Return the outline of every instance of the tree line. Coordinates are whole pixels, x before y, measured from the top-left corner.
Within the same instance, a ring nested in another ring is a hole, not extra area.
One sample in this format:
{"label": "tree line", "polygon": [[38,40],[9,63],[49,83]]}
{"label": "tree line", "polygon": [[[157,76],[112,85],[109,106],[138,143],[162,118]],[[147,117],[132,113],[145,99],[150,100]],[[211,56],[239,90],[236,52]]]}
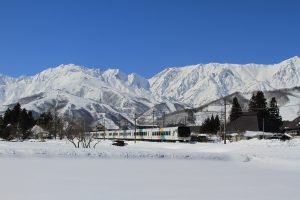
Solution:
{"label": "tree line", "polygon": [[200,131],[204,133],[216,134],[219,131],[220,127],[221,123],[220,125],[220,120],[218,115],[215,116],[215,118],[213,114],[211,117],[206,118],[200,127]]}
{"label": "tree line", "polygon": [[[268,104],[263,92],[261,91],[257,91],[259,92],[253,93],[248,105],[248,111],[243,111],[240,105],[237,97],[234,97],[232,101],[232,105],[230,113],[229,120],[231,122],[237,119],[242,116],[244,112],[255,112],[257,114],[258,124],[259,131],[272,132],[281,132],[281,127],[283,123],[279,111],[276,98],[273,96]],[[213,115],[205,119],[200,127],[200,131],[204,133],[216,134],[219,130],[221,125],[220,119],[218,115],[214,117]]]}
{"label": "tree line", "polygon": [[29,138],[31,134],[31,133],[30,129],[34,126],[36,122],[31,111],[27,111],[26,108],[22,109],[20,103],[16,104],[12,110],[8,108],[2,117],[1,115],[0,118],[0,137],[6,140],[20,139],[20,140]]}
{"label": "tree line", "polygon": [[[257,91],[259,92],[253,93],[253,94],[248,105],[248,112],[254,112],[257,114],[258,124],[259,131],[272,132],[280,132],[280,129],[283,123],[280,114],[276,98],[272,97],[269,103],[270,104],[268,104],[263,92],[261,91]],[[235,97],[233,100],[230,116],[229,117],[230,121],[233,121],[242,116],[244,111],[242,109],[239,103],[237,98]]]}
{"label": "tree line", "polygon": [[41,114],[35,119],[34,119],[32,111],[27,111],[24,107],[23,110],[18,102],[12,110],[8,108],[5,112],[3,116],[0,116],[0,137],[8,141],[17,140],[19,141],[37,137],[37,136],[33,134],[32,128],[37,125],[43,129],[46,135],[41,137],[45,137],[49,139],[61,139],[65,138],[69,140],[76,148],[82,147],[86,148],[90,148],[92,143],[94,139],[92,135],[86,135],[85,133],[89,131],[89,127],[85,125],[85,121],[78,119],[70,119],[70,117],[62,116],[58,116],[57,112],[52,112],[48,111]]}

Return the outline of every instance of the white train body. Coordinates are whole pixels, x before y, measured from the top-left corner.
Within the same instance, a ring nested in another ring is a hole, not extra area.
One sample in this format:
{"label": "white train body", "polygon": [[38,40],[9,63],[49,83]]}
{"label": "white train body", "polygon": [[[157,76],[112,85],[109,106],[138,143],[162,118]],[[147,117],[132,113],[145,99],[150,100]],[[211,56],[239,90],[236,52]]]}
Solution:
{"label": "white train body", "polygon": [[187,127],[167,127],[163,128],[156,128],[136,129],[136,133],[135,135],[135,130],[115,130],[105,131],[91,132],[88,134],[92,134],[94,138],[105,139],[112,139],[133,140],[155,141],[189,141],[191,136],[190,129]]}

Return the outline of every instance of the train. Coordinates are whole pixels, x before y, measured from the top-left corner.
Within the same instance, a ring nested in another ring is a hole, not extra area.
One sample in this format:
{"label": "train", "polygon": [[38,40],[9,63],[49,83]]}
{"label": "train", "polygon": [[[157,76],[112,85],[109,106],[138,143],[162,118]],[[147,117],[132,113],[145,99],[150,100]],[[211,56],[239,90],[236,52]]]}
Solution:
{"label": "train", "polygon": [[190,141],[191,137],[191,132],[189,127],[183,126],[179,126],[175,127],[153,128],[148,128],[132,130],[116,130],[102,131],[90,132],[89,134],[95,138],[100,139],[110,139],[115,140],[113,139],[126,140],[130,140],[151,141],[160,142],[164,141],[169,142],[174,142],[178,141],[181,142],[185,142]]}

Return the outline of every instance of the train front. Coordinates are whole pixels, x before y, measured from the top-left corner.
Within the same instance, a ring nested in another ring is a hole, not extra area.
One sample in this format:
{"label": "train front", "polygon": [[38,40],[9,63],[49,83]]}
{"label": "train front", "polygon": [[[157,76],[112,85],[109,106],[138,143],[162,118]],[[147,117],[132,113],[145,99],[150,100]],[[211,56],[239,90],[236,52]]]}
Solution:
{"label": "train front", "polygon": [[182,127],[178,127],[178,139],[179,141],[186,142],[190,141],[191,137],[191,133],[190,128],[185,126],[180,126]]}

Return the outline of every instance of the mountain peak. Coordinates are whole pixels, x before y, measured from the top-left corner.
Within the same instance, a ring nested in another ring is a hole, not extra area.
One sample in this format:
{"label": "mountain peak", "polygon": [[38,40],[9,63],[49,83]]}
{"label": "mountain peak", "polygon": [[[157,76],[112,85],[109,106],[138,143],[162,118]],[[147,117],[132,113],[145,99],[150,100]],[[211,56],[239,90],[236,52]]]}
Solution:
{"label": "mountain peak", "polygon": [[69,64],[63,64],[59,65],[56,67],[54,68],[65,70],[82,70],[86,69],[85,67],[77,65],[71,63]]}
{"label": "mountain peak", "polygon": [[114,69],[110,68],[105,71],[104,72],[102,75],[106,80],[112,79],[116,79],[120,80],[124,82],[127,81],[127,75],[119,70],[120,69]]}
{"label": "mountain peak", "polygon": [[101,73],[100,69],[96,68],[88,68],[81,66],[73,64],[62,64],[55,67],[47,69],[36,75],[41,76],[59,76],[64,75],[64,76],[70,73],[81,73],[89,75],[94,77],[98,77],[102,74]]}
{"label": "mountain peak", "polygon": [[282,65],[286,65],[295,64],[299,63],[300,65],[300,57],[296,56],[295,56],[293,57],[292,57],[283,61],[278,64]]}
{"label": "mountain peak", "polygon": [[150,85],[148,80],[141,76],[135,73],[132,73],[128,75],[128,82],[130,86],[137,88],[142,88],[146,90],[149,90],[150,89]]}
{"label": "mountain peak", "polygon": [[300,57],[299,56],[295,56],[289,59],[286,59],[291,61],[294,62],[299,62],[300,61]]}

